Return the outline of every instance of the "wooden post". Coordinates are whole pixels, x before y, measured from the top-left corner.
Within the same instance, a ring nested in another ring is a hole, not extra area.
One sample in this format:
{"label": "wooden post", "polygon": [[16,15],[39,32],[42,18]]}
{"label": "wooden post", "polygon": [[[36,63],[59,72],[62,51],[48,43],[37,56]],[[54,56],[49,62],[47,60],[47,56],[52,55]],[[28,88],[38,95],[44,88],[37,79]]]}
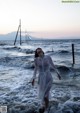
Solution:
{"label": "wooden post", "polygon": [[73,64],[75,64],[75,60],[74,49],[74,44],[72,44],[72,56]]}
{"label": "wooden post", "polygon": [[20,19],[18,29],[16,35],[14,43],[15,46],[16,42],[19,31],[20,29],[20,46],[22,44],[21,39],[21,21]]}
{"label": "wooden post", "polygon": [[20,21],[20,46],[22,44],[21,39],[21,18]]}
{"label": "wooden post", "polygon": [[27,42],[27,33],[25,29],[25,42]]}
{"label": "wooden post", "polygon": [[14,44],[15,46],[17,38],[20,26],[19,24],[18,28],[15,39]]}

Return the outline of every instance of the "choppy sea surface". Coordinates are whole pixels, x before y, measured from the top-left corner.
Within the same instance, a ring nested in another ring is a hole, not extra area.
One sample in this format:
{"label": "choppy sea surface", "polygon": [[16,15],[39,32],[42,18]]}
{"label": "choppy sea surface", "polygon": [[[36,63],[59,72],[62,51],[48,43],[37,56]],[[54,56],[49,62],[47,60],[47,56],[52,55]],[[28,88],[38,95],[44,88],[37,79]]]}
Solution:
{"label": "choppy sea surface", "polygon": [[[13,100],[17,102],[23,102],[21,103],[29,102],[33,100],[38,100],[37,93],[37,78],[36,81],[35,86],[33,87],[30,82],[33,75],[34,65],[34,53],[36,48],[41,47],[45,53],[46,55],[50,55],[51,56],[54,63],[58,69],[61,75],[62,79],[60,80],[58,80],[56,73],[53,71],[51,71],[53,78],[53,86],[51,92],[51,98],[53,98],[62,97],[66,95],[71,97],[75,97],[76,96],[80,97],[80,39],[68,39],[64,40],[40,40],[23,42],[21,46],[20,46],[18,41],[14,47],[13,43],[15,42],[11,41],[0,41],[0,104],[7,101]],[[72,43],[74,44],[75,58],[75,63],[73,67],[72,63]]]}

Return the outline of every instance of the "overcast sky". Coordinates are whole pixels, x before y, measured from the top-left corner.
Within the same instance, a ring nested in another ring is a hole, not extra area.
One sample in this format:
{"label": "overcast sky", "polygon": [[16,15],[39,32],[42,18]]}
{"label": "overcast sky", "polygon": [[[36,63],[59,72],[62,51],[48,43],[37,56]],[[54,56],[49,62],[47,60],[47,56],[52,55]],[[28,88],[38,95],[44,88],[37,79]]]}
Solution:
{"label": "overcast sky", "polygon": [[62,3],[62,0],[0,0],[0,34],[3,34],[8,33],[14,31],[16,31],[18,27],[19,23],[19,19],[21,19],[22,27],[22,31],[28,30],[26,31],[31,32],[30,34],[37,37],[54,37],[52,38],[57,37],[77,37],[75,36],[80,37],[80,2],[78,3]]}

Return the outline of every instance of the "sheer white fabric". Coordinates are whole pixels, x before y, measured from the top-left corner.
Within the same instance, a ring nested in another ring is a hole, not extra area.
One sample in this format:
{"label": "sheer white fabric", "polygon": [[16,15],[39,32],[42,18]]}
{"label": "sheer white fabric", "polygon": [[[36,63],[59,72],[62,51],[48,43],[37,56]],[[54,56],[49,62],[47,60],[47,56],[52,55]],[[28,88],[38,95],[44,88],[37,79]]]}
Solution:
{"label": "sheer white fabric", "polygon": [[39,96],[42,101],[44,101],[44,97],[48,97],[49,99],[50,88],[51,90],[53,79],[50,71],[50,67],[51,68],[57,72],[58,73],[57,69],[56,69],[52,60],[50,56],[46,55],[42,56],[44,57],[38,57],[34,60],[35,66],[33,78],[34,80],[36,77],[37,71],[39,73],[38,77],[39,89]]}

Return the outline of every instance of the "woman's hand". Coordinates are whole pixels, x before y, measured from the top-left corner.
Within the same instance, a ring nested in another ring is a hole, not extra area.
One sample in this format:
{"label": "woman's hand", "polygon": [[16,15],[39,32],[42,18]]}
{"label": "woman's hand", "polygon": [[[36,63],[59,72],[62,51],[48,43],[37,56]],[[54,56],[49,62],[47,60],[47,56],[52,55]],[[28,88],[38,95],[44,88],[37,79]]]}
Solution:
{"label": "woman's hand", "polygon": [[31,83],[32,83],[32,86],[34,86],[34,84],[35,80],[33,79]]}

